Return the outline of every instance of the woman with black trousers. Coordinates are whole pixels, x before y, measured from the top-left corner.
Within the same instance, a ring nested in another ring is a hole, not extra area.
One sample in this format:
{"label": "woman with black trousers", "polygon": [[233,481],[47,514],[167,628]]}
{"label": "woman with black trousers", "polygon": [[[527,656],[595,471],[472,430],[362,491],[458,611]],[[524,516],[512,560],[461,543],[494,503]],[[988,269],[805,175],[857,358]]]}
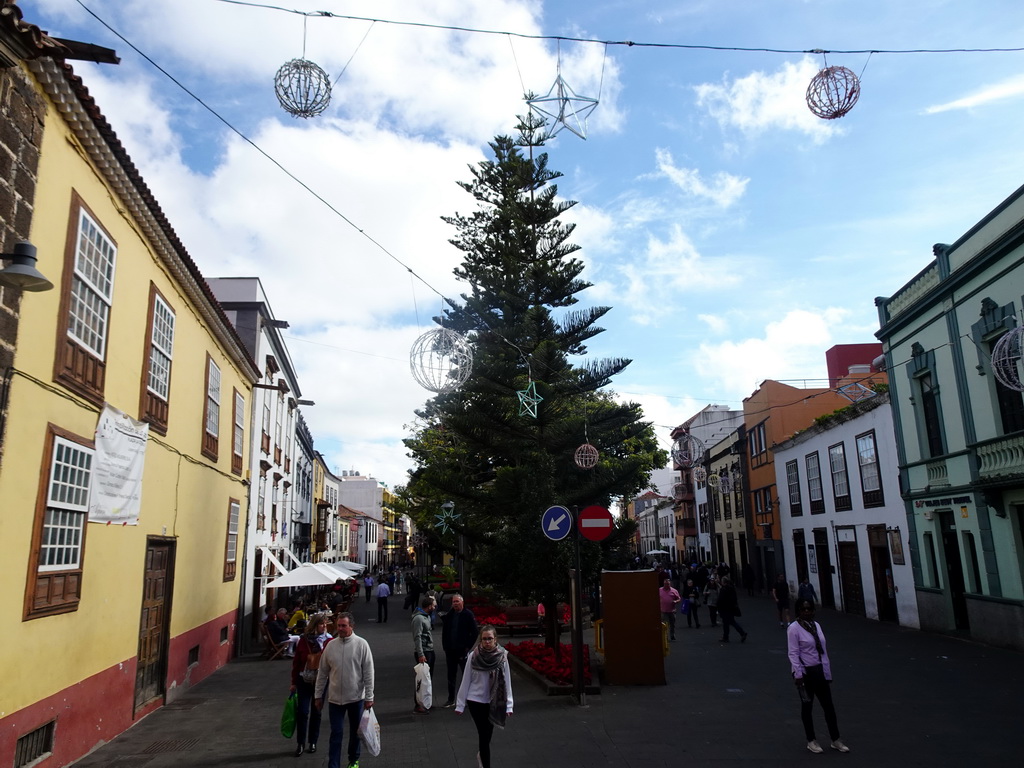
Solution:
{"label": "woman with black trousers", "polygon": [[296,710],[296,731],[297,747],[295,755],[299,756],[305,751],[315,753],[321,725],[321,711],[313,706],[314,690],[321,652],[331,637],[327,632],[327,620],[325,614],[317,614],[311,617],[306,631],[296,643],[291,676],[291,692],[299,694]]}
{"label": "woman with black trousers", "polygon": [[490,743],[495,725],[503,729],[507,717],[513,714],[513,699],[507,651],[498,644],[496,629],[489,624],[480,629],[477,641],[469,653],[454,711],[459,715],[468,707],[478,733],[479,752],[477,756],[478,768],[490,768]]}
{"label": "woman with black trousers", "polygon": [[816,740],[813,721],[812,708],[815,697],[820,702],[825,718],[833,750],[845,753],[851,751],[841,740],[831,693],[832,676],[825,638],[820,626],[814,619],[814,602],[801,598],[796,603],[797,619],[787,628],[788,651],[792,672],[801,700],[801,716],[807,740],[807,749],[813,753],[819,754],[824,751]]}

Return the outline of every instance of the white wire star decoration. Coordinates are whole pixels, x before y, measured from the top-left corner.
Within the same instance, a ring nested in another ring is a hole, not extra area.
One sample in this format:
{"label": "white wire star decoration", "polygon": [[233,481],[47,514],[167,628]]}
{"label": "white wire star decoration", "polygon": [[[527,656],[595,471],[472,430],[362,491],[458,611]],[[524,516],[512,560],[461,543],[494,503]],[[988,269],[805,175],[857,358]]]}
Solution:
{"label": "white wire star decoration", "polygon": [[459,520],[460,514],[451,509],[445,509],[435,517],[437,529],[445,533],[453,532],[455,523]]}
{"label": "white wire star decoration", "polygon": [[587,119],[599,103],[597,99],[577,95],[559,73],[546,96],[527,99],[527,103],[532,110],[553,120],[553,125],[548,135],[553,137],[565,128],[584,140],[587,138]]}
{"label": "white wire star decoration", "polygon": [[535,383],[531,380],[525,390],[517,391],[520,404],[519,416],[529,415],[537,419],[537,405],[544,400],[536,391]]}

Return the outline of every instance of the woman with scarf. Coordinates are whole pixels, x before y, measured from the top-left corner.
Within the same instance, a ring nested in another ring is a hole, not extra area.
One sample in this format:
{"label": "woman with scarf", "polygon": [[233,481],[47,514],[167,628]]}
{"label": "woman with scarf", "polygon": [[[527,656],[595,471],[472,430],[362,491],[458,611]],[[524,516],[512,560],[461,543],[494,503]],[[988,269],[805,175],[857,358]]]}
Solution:
{"label": "woman with scarf", "polygon": [[478,732],[479,745],[478,768],[490,768],[490,743],[495,725],[503,729],[507,717],[513,714],[513,699],[507,651],[498,644],[496,629],[492,626],[486,625],[481,628],[476,642],[468,655],[466,666],[457,698],[455,713],[460,714],[468,707]]}
{"label": "woman with scarf", "polygon": [[840,733],[831,694],[832,675],[825,637],[820,625],[814,620],[814,602],[801,597],[796,603],[797,617],[787,628],[788,650],[792,673],[801,701],[801,716],[807,740],[807,750],[820,755],[824,750],[816,740],[812,712],[814,698],[818,699],[824,713],[832,749],[844,753],[851,751],[840,738]]}
{"label": "woman with scarf", "polygon": [[310,619],[305,632],[296,643],[291,676],[291,693],[298,693],[296,712],[296,731],[297,747],[295,755],[299,756],[305,751],[315,753],[321,725],[321,711],[313,706],[314,690],[322,649],[332,637],[327,632],[327,614],[314,614]]}

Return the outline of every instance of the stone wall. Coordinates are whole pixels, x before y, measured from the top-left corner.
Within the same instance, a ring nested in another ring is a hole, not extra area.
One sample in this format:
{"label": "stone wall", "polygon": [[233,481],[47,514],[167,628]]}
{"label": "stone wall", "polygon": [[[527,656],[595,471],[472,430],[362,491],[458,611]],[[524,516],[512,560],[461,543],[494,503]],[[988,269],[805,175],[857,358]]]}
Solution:
{"label": "stone wall", "polygon": [[[45,110],[44,100],[32,87],[25,72],[18,67],[0,67],[0,245],[5,253],[9,253],[17,241],[29,239]],[[7,408],[4,396],[5,372],[13,363],[22,294],[19,289],[0,285],[0,408]],[[3,456],[3,425],[7,413],[0,413],[0,463]]]}

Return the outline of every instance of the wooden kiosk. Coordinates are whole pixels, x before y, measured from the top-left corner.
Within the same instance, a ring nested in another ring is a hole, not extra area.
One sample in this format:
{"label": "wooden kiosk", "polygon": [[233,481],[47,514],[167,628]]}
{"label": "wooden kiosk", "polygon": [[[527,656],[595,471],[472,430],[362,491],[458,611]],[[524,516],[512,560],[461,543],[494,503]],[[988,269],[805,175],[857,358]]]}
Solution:
{"label": "wooden kiosk", "polygon": [[605,681],[612,685],[666,685],[663,632],[659,602],[657,576],[653,570],[637,571],[606,571],[602,573],[602,613]]}

